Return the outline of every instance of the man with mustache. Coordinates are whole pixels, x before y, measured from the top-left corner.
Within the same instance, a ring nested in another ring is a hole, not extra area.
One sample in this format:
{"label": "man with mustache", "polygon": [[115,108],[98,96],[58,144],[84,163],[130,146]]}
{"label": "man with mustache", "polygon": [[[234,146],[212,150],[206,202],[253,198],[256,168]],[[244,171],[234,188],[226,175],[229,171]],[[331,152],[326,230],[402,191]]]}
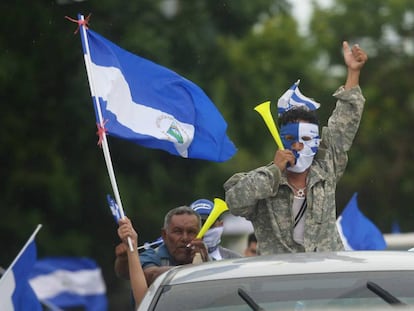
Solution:
{"label": "man with mustache", "polygon": [[[202,239],[195,239],[201,227],[201,220],[199,214],[187,206],[181,206],[171,210],[166,214],[161,232],[163,243],[155,249],[149,248],[140,254],[140,261],[148,286],[161,274],[175,266],[187,264],[191,264],[196,253],[200,253],[202,261],[209,261],[208,251]],[[126,244],[124,243],[117,246],[116,252],[115,271],[117,275],[126,279],[129,279],[128,260],[126,256],[128,250]]]}

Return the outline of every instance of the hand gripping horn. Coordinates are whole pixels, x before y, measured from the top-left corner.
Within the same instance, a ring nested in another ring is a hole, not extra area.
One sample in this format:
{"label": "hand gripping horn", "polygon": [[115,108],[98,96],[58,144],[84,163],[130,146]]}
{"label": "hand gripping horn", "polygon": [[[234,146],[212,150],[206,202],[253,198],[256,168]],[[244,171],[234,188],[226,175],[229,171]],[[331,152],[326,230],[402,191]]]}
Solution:
{"label": "hand gripping horn", "polygon": [[[196,238],[201,239],[208,230],[214,223],[219,217],[220,215],[226,211],[228,211],[228,209],[227,205],[225,201],[215,197],[214,202],[214,206],[204,224],[200,230]],[[193,264],[197,264],[203,262],[201,255],[198,251],[194,257],[192,262]]]}
{"label": "hand gripping horn", "polygon": [[261,104],[257,105],[254,109],[255,110],[261,115],[263,119],[274,139],[277,145],[280,150],[284,150],[285,149],[282,142],[278,131],[270,110],[270,101],[266,101]]}

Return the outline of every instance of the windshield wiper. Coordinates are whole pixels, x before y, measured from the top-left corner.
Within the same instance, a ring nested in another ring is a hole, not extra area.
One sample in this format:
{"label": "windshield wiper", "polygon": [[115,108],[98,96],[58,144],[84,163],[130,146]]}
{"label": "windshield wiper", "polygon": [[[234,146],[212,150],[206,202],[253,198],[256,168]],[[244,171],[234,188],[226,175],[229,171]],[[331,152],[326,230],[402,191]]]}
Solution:
{"label": "windshield wiper", "polygon": [[264,309],[258,305],[248,293],[241,288],[238,288],[238,294],[247,304],[247,305],[251,307],[253,311],[265,311],[265,309]]}
{"label": "windshield wiper", "polygon": [[386,302],[391,305],[407,305],[401,301],[396,297],[390,293],[374,282],[368,281],[366,285],[368,289],[375,293],[375,294],[381,298]]}

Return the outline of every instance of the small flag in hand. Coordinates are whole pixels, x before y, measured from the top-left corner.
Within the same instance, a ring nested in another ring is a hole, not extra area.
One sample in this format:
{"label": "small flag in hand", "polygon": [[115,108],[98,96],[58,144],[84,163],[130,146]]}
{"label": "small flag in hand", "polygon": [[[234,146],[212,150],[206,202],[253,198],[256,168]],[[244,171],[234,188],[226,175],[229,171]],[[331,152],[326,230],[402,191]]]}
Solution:
{"label": "small flag in hand", "polygon": [[118,224],[119,220],[123,217],[121,217],[121,212],[119,207],[115,200],[108,194],[107,195],[107,201],[110,208],[111,212],[114,217],[116,223]]}

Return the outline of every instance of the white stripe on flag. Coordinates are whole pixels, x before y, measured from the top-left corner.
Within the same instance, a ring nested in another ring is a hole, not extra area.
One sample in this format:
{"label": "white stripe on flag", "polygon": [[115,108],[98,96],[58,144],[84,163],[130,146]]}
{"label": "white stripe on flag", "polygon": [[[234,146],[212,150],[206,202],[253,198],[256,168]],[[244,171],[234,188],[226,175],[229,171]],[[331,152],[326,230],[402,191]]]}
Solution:
{"label": "white stripe on flag", "polygon": [[0,279],[0,311],[19,311],[28,310],[39,311],[43,309],[35,293],[28,283],[28,278],[31,271],[36,260],[37,254],[35,238],[42,225],[39,224],[17,256],[12,263],[4,273]]}
{"label": "white stripe on flag", "polygon": [[[139,103],[135,103],[132,98],[130,88],[121,71],[115,67],[108,67],[96,65],[92,61],[91,66],[93,74],[96,91],[96,96],[103,98],[107,103],[106,109],[111,112],[116,116],[119,123],[137,133],[144,135],[148,135],[159,139],[173,142],[180,155],[184,157],[188,156],[187,150],[193,139],[195,130],[193,124],[184,123],[179,121],[172,115]],[[184,140],[182,143],[175,143],[176,140],[171,137],[168,133],[172,123],[179,128]]]}
{"label": "white stripe on flag", "polygon": [[86,295],[92,295],[105,294],[106,290],[104,281],[102,277],[100,269],[95,269],[93,270],[81,270],[77,271],[57,270],[55,272],[45,275],[35,277],[29,280],[30,284],[36,293],[39,299],[49,299],[58,295],[64,292],[68,292],[85,296]]}
{"label": "white stripe on flag", "polygon": [[347,239],[343,232],[341,223],[342,217],[343,216],[339,216],[337,219],[336,224],[340,237],[344,246],[344,249],[347,251],[353,250],[353,249],[349,244]]}
{"label": "white stripe on flag", "polygon": [[0,302],[1,310],[4,311],[13,311],[15,310],[12,299],[12,295],[15,289],[16,285],[15,279],[13,271],[9,271],[11,272],[2,277],[2,284],[0,296]]}

